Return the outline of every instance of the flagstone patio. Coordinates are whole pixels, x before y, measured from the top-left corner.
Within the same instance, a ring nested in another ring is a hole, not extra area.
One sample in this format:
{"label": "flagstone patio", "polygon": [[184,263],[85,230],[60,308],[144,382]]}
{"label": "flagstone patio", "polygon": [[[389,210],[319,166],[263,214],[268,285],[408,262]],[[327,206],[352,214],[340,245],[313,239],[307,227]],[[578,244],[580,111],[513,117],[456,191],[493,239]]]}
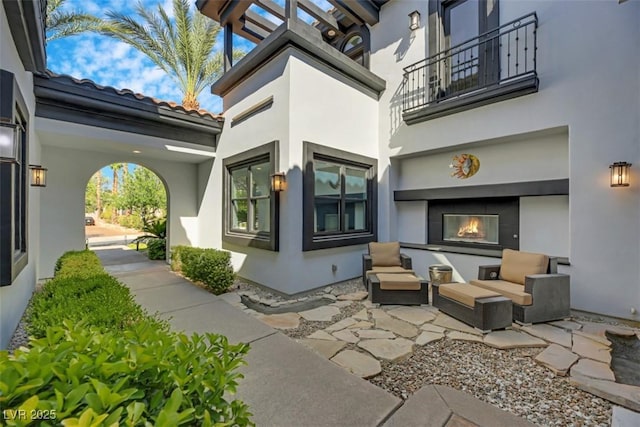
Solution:
{"label": "flagstone patio", "polygon": [[[611,368],[610,342],[606,337],[606,332],[624,335],[640,334],[640,329],[572,319],[527,326],[513,324],[511,329],[484,334],[429,305],[417,306],[380,306],[367,300],[367,293],[360,290],[342,293],[331,288],[325,288],[323,293],[310,298],[336,297],[338,301],[311,310],[285,315],[265,315],[246,309],[264,322],[296,338],[303,344],[352,373],[363,378],[373,378],[381,374],[388,364],[400,363],[412,357],[418,348],[445,340],[474,343],[501,350],[518,349],[531,349],[534,361],[559,377],[568,376],[572,386],[635,411],[640,411],[640,387],[618,384]],[[258,303],[271,301],[262,299],[255,294],[239,291]],[[289,316],[291,323],[282,325],[282,316]],[[278,304],[281,309],[286,304],[279,300]],[[236,304],[243,307],[238,298]]]}

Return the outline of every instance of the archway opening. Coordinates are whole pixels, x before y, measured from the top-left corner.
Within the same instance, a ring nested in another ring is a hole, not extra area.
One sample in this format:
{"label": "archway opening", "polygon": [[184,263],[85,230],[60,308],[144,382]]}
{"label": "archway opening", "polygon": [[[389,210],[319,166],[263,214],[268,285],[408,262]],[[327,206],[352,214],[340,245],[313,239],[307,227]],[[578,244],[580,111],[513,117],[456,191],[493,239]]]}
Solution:
{"label": "archway opening", "polygon": [[153,171],[141,165],[132,163],[114,163],[97,170],[88,181],[85,193],[85,237],[87,247],[118,245],[126,245],[132,249],[146,252],[150,259],[166,259],[166,252],[168,207],[166,186],[162,179]]}

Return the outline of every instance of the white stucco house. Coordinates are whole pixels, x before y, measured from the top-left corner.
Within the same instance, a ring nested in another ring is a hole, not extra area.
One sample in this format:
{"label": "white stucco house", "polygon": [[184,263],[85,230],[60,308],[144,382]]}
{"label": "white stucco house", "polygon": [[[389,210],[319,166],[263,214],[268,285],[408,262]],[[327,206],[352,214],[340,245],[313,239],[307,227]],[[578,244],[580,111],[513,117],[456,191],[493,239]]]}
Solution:
{"label": "white stucco house", "polygon": [[[239,276],[289,295],[360,276],[362,255],[371,241],[400,241],[418,274],[426,276],[429,265],[442,262],[453,267],[455,280],[474,279],[479,265],[498,263],[503,247],[559,256],[561,272],[571,275],[571,308],[639,321],[640,297],[640,178],[635,165],[640,165],[640,3],[610,0],[596,2],[504,0],[328,0],[335,7],[323,11],[312,0],[256,1],[197,0],[198,10],[225,27],[226,73],[211,89],[225,101],[223,115],[191,111],[136,94],[45,72],[42,2],[4,0],[0,21],[1,114],[24,147],[13,162],[0,164],[0,274],[0,347],[5,347],[38,280],[52,276],[55,259],[66,250],[83,248],[84,187],[95,170],[114,162],[134,162],[149,167],[161,177],[169,191],[169,243],[229,249]],[[256,42],[256,48],[235,64],[231,62],[232,33]],[[630,186],[612,186],[610,166],[617,162],[630,163]],[[47,188],[28,186],[28,164],[48,168]],[[269,182],[274,173],[286,177],[286,190],[276,192]],[[311,26],[299,17],[305,13],[316,20]]]}

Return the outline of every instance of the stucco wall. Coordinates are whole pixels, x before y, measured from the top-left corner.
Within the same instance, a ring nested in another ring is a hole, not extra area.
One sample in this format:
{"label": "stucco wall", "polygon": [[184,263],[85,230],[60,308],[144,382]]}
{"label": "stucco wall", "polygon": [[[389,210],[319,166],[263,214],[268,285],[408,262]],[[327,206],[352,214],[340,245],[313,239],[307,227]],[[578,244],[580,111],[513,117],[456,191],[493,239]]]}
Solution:
{"label": "stucco wall", "polygon": [[[124,140],[133,144],[138,138],[147,139],[148,137],[103,129],[97,129],[84,126],[38,118],[37,122],[42,134],[42,162],[49,168],[48,183],[42,194],[42,201],[47,213],[40,218],[42,231],[39,277],[51,277],[56,260],[64,251],[84,249],[85,245],[85,234],[83,222],[86,185],[93,174],[108,164],[125,162],[138,164],[148,168],[157,174],[166,185],[168,204],[168,237],[170,245],[186,244],[191,245],[197,244],[197,218],[198,204],[197,165],[189,163],[167,161],[134,154],[130,151],[118,150],[118,142]],[[81,147],[64,147],[52,145],[64,132],[73,136],[84,135]],[[92,151],[90,148],[97,139],[110,141],[113,149],[109,152]],[[50,131],[51,126],[56,126],[59,132],[55,137]],[[167,142],[156,138],[158,144]]]}
{"label": "stucco wall", "polygon": [[[640,105],[640,79],[637,72],[640,67],[640,5],[636,2],[572,2],[500,1],[500,21],[505,22],[535,11],[539,17],[538,40],[538,73],[541,88],[537,93],[408,126],[401,120],[401,94],[402,68],[427,56],[428,36],[426,2],[406,2],[394,1],[382,7],[380,24],[372,28],[371,70],[387,80],[388,89],[380,100],[380,160],[395,156],[413,156],[423,152],[559,128],[568,128],[568,176],[570,180],[569,246],[572,304],[574,308],[616,316],[638,319],[630,310],[640,305],[640,273],[638,260],[640,256],[640,175],[632,167],[632,186],[627,188],[610,188],[608,182],[608,165],[620,159],[637,165],[640,160],[640,135],[637,118]],[[412,35],[406,26],[396,22],[408,22],[406,15],[417,7],[422,15],[422,27]],[[388,236],[394,240],[395,206],[390,201]],[[540,169],[548,179],[553,178],[555,157],[549,155],[549,168]],[[465,264],[476,264],[476,258],[461,255],[449,257]],[[517,181],[532,171],[527,170],[511,170],[512,181]],[[398,178],[401,183],[412,178],[402,175]]]}
{"label": "stucco wall", "polygon": [[[210,173],[201,169],[201,184],[207,183],[199,216],[201,223],[200,242],[203,246],[221,247],[232,251],[234,265],[241,276],[284,293],[293,294],[361,275],[360,258],[365,249],[363,245],[325,250],[302,252],[302,194],[303,140],[375,158],[377,154],[377,105],[376,101],[305,54],[293,49],[287,49],[225,96],[225,126],[217,150],[217,158]],[[287,174],[287,191],[280,193],[280,252],[233,246],[221,241],[222,219],[222,159],[274,140],[279,142],[279,164],[276,169]],[[273,105],[236,126],[231,127],[231,118],[273,95]],[[337,270],[333,274],[332,267],[335,263]]]}
{"label": "stucco wall", "polygon": [[[0,350],[6,347],[17,325],[35,288],[37,273],[38,250],[40,233],[39,223],[40,209],[40,195],[42,190],[32,187],[28,187],[28,263],[15,280],[10,286],[0,287]],[[35,102],[32,87],[32,74],[25,71],[13,42],[4,8],[0,6],[0,68],[13,73],[26,104],[29,121],[29,164],[41,164],[40,157],[40,145],[38,136],[34,130],[34,122]]]}

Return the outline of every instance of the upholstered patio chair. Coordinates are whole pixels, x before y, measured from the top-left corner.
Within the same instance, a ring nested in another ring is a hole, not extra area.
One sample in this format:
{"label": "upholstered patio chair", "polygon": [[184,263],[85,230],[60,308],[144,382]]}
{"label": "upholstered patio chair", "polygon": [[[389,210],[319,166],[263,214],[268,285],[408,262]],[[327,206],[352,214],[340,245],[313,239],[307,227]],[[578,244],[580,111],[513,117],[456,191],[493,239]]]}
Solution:
{"label": "upholstered patio chair", "polygon": [[570,279],[569,275],[557,273],[557,258],[541,254],[523,252],[509,249],[503,250],[501,265],[488,265],[479,267],[478,280],[471,280],[470,284],[497,292],[513,301],[513,320],[519,323],[527,324],[551,321],[565,318],[570,316]]}
{"label": "upholstered patio chair", "polygon": [[389,242],[385,243],[371,242],[368,247],[369,253],[362,256],[363,271],[362,276],[365,286],[367,286],[367,279],[370,274],[383,273],[408,273],[413,274],[411,258],[404,254],[400,253],[400,246],[399,242]]}

